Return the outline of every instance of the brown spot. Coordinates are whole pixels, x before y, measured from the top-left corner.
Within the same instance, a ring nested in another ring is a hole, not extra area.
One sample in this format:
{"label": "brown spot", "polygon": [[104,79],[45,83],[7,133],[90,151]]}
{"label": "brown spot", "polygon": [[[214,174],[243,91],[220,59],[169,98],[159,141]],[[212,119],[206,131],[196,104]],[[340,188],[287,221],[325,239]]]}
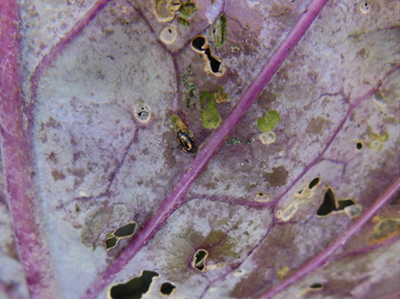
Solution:
{"label": "brown spot", "polygon": [[307,128],[306,133],[311,134],[322,135],[323,132],[331,123],[332,122],[322,117],[319,116],[312,119]]}
{"label": "brown spot", "polygon": [[80,178],[84,178],[85,174],[86,174],[86,170],[83,168],[77,168],[73,169],[68,169],[68,172],[71,174]]}
{"label": "brown spot", "polygon": [[270,109],[271,105],[271,104],[275,102],[277,98],[277,95],[269,91],[265,90],[259,95],[258,99],[258,103],[261,109]]}
{"label": "brown spot", "polygon": [[65,175],[63,173],[56,170],[52,170],[52,174],[54,181],[63,180],[65,179]]}
{"label": "brown spot", "polygon": [[49,128],[53,128],[60,129],[61,127],[61,126],[60,122],[57,121],[51,117],[50,117],[47,122],[46,125]]}
{"label": "brown spot", "polygon": [[280,166],[278,167],[274,167],[272,170],[272,172],[265,172],[263,175],[265,180],[271,184],[271,186],[276,187],[285,185],[287,181],[288,176],[288,172],[284,166]]}

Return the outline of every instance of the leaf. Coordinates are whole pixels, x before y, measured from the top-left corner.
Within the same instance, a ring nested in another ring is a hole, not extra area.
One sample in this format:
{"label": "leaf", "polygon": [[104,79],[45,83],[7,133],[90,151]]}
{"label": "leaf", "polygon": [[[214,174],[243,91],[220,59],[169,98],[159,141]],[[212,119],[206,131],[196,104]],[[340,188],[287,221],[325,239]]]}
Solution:
{"label": "leaf", "polygon": [[[164,298],[162,294],[190,298],[263,298],[342,297],[344,293],[357,298],[395,297],[399,292],[399,194],[398,115],[400,82],[398,42],[399,26],[395,1],[340,3],[322,0],[286,2],[260,1],[93,1],[71,0],[57,2],[2,0],[0,4],[1,171],[0,180],[0,211],[1,244],[0,298],[106,298],[113,285],[135,297]],[[178,149],[177,132],[184,129],[199,150],[192,154]],[[260,132],[273,130],[276,139],[267,146],[259,141]],[[205,47],[193,51],[192,40],[200,35]],[[190,27],[179,25],[179,18],[190,18]],[[209,72],[212,61],[218,62],[218,72]],[[196,9],[185,13],[190,4]]]}

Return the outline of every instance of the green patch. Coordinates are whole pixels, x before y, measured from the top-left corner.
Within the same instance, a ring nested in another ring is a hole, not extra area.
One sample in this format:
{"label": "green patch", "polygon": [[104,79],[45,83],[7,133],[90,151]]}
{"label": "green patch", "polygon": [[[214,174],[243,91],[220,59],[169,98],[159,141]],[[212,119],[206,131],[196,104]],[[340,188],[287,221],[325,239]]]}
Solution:
{"label": "green patch", "polygon": [[227,143],[231,145],[237,145],[242,143],[242,140],[236,137],[233,138],[229,140],[228,141]]}
{"label": "green patch", "polygon": [[226,31],[227,20],[226,15],[223,13],[215,22],[210,28],[208,31],[208,35],[210,39],[217,48],[222,47],[222,46],[226,39],[226,35],[227,29]]}
{"label": "green patch", "polygon": [[219,127],[221,123],[222,119],[217,110],[215,104],[215,97],[214,93],[208,92],[201,92],[200,96],[201,110],[201,119],[204,127],[208,129],[215,129]]}
{"label": "green patch", "polygon": [[181,15],[184,19],[188,19],[192,17],[195,12],[197,11],[197,8],[195,4],[196,3],[190,2],[186,3],[183,3],[180,8],[179,11]]}
{"label": "green patch", "polygon": [[280,116],[278,112],[274,110],[269,110],[264,118],[258,118],[257,121],[258,129],[263,132],[267,132],[272,130],[274,129],[276,124],[280,121]]}
{"label": "green patch", "polygon": [[178,20],[180,24],[186,27],[189,27],[190,26],[190,22],[184,18],[183,17],[179,17],[179,18]]}
{"label": "green patch", "polygon": [[193,75],[193,70],[191,65],[190,64],[186,72],[184,72],[181,76],[182,84],[186,87],[187,93],[186,100],[187,106],[189,109],[189,105],[192,99],[193,99],[197,96],[195,94],[196,86],[194,82],[190,81],[188,77],[192,75]]}

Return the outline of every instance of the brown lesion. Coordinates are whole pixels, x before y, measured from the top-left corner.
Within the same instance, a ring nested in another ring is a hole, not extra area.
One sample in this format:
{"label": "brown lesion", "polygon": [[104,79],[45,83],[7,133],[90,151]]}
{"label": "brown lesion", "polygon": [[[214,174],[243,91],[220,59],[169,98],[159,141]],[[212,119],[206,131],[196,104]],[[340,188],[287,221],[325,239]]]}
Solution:
{"label": "brown lesion", "polygon": [[53,169],[52,172],[52,176],[54,181],[64,180],[66,176],[65,176],[63,172]]}
{"label": "brown lesion", "polygon": [[324,130],[330,126],[332,122],[329,120],[319,116],[318,117],[314,117],[309,124],[306,130],[306,133],[309,134],[315,134],[320,136],[323,134]]}
{"label": "brown lesion", "polygon": [[269,182],[272,187],[277,187],[285,185],[287,182],[288,176],[288,172],[284,166],[280,166],[278,167],[274,167],[271,172],[266,172],[263,174],[265,181]]}

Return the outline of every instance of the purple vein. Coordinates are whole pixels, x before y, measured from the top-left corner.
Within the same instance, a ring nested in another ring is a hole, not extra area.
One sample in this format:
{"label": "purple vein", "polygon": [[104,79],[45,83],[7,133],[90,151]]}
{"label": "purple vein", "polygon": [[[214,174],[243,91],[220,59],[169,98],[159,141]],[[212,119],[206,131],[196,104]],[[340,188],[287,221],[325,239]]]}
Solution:
{"label": "purple vein", "polygon": [[32,75],[30,80],[31,84],[31,99],[32,99],[27,108],[27,113],[29,117],[30,125],[30,129],[32,129],[34,120],[32,115],[37,94],[38,84],[42,75],[48,68],[52,66],[55,60],[65,49],[68,45],[72,43],[75,39],[86,27],[103,9],[111,0],[98,0],[73,27],[70,31],[66,33],[64,37],[54,46],[51,49],[42,59],[38,64],[35,69]]}
{"label": "purple vein", "polygon": [[349,226],[344,233],[320,253],[304,265],[282,282],[277,285],[258,298],[263,299],[272,298],[281,291],[295,283],[312,271],[324,265],[331,255],[348,241],[374,216],[377,211],[394,197],[400,189],[400,175],[379,195],[375,201],[362,215],[362,216]]}
{"label": "purple vein", "polygon": [[21,67],[20,20],[18,0],[0,0],[0,57],[1,61],[0,72],[0,111],[2,142],[2,157],[4,168],[10,212],[13,219],[13,224],[18,251],[31,298],[56,298],[58,285],[56,279],[46,240],[41,233],[38,211],[38,198],[34,181],[36,172],[32,148],[33,141],[24,124],[24,116],[21,108],[24,102],[21,83]]}
{"label": "purple vein", "polygon": [[209,141],[201,150],[197,155],[190,167],[174,188],[170,196],[165,199],[154,215],[139,232],[134,240],[126,249],[96,280],[82,297],[86,299],[95,299],[103,290],[137,253],[140,249],[152,239],[155,234],[164,224],[168,218],[182,203],[185,195],[192,184],[222,145],[225,137],[234,129],[239,121],[245,114],[256,99],[259,94],[276,73],[281,65],[307,31],[320,12],[327,2],[327,0],[312,0],[308,7],[301,16],[298,22],[280,45],[274,54],[263,68],[221,126],[212,136]]}

